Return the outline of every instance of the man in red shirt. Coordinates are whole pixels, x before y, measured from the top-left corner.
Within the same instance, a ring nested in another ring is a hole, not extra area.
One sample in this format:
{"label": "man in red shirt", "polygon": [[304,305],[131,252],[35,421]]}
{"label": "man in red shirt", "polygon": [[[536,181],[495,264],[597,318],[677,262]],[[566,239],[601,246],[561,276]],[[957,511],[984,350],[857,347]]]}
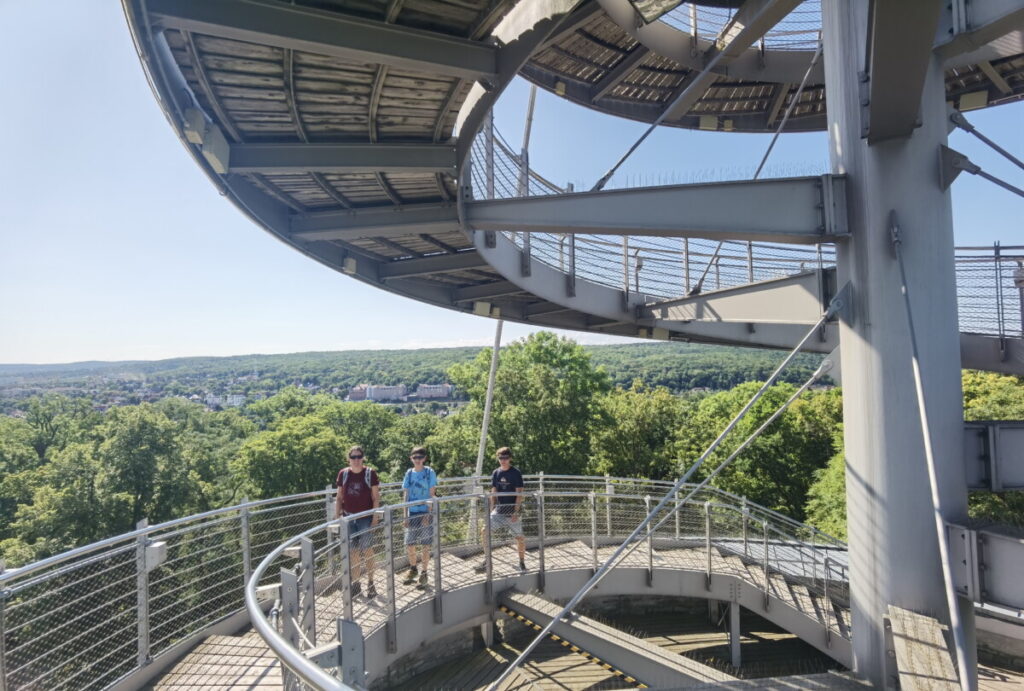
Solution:
{"label": "man in red shirt", "polygon": [[[355,515],[379,508],[380,502],[379,478],[375,470],[364,465],[364,452],[361,446],[353,446],[348,453],[349,467],[341,470],[337,477],[336,517]],[[363,563],[365,563],[368,578],[366,596],[369,600],[375,598],[374,573],[375,561],[372,548],[374,529],[379,521],[378,513],[373,513],[348,520],[348,530],[352,563],[351,576],[353,597],[361,592],[359,580]]]}

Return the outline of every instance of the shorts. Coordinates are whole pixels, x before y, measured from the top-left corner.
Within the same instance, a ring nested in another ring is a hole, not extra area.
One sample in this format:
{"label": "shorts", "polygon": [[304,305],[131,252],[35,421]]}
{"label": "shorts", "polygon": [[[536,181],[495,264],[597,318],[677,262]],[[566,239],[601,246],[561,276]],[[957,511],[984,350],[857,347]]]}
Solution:
{"label": "shorts", "polygon": [[508,533],[511,537],[518,538],[523,537],[522,523],[521,516],[513,520],[514,516],[511,514],[500,513],[496,510],[490,514],[490,521],[492,534],[504,532]]}
{"label": "shorts", "polygon": [[373,536],[370,530],[372,526],[372,515],[359,518],[348,521],[348,531],[350,546],[351,549],[366,550],[372,546]]}
{"label": "shorts", "polygon": [[432,525],[430,514],[426,512],[423,512],[409,515],[405,532],[405,545],[430,545],[433,537]]}

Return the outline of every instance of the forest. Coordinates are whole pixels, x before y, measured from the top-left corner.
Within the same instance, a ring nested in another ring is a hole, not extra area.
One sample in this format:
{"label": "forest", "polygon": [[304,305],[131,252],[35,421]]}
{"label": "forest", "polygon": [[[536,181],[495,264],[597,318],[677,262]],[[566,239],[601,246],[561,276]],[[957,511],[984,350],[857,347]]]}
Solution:
{"label": "forest", "polygon": [[[130,530],[143,518],[155,523],[238,502],[324,488],[334,478],[350,445],[359,443],[384,479],[399,479],[407,466],[409,449],[422,443],[429,449],[430,463],[442,477],[469,474],[475,462],[491,352],[487,348],[448,366],[444,376],[468,396],[469,402],[447,418],[425,413],[401,416],[391,407],[368,402],[344,402],[337,396],[292,386],[240,408],[213,411],[178,397],[98,410],[88,398],[49,393],[25,399],[23,416],[0,416],[0,555],[10,567]],[[674,480],[692,463],[751,397],[767,373],[749,363],[748,377],[722,391],[677,392],[641,379],[624,380],[643,359],[629,357],[632,346],[595,351],[543,331],[502,348],[487,452],[491,459],[496,446],[512,445],[523,473],[606,474]],[[806,392],[713,483],[842,538],[846,532],[841,390],[827,387]],[[965,371],[963,378],[966,419],[1024,419],[1024,387],[1017,377]],[[722,459],[797,389],[787,381],[772,387],[717,452]],[[982,519],[1024,524],[1022,493],[978,494],[971,499],[972,516]],[[769,369],[783,357],[777,353],[758,353]],[[695,356],[694,372],[709,362]],[[671,353],[662,365],[669,376]]]}
{"label": "forest", "polygon": [[[88,362],[59,365],[0,365],[0,413],[25,412],[32,397],[56,392],[72,398],[86,398],[99,407],[157,401],[163,397],[214,394],[243,394],[252,400],[268,397],[291,385],[344,397],[353,385],[367,383],[390,385],[404,383],[411,390],[421,383],[442,383],[453,365],[472,361],[480,349],[464,347],[409,350],[378,350],[184,358],[145,362]],[[628,387],[636,378],[653,387],[664,387],[676,394],[699,388],[725,390],[742,382],[766,378],[779,357],[772,351],[677,343],[643,343],[639,344],[588,346],[584,348],[596,366],[604,365],[613,385]],[[820,356],[807,355],[798,360],[787,376],[789,381],[802,381],[817,365]]]}

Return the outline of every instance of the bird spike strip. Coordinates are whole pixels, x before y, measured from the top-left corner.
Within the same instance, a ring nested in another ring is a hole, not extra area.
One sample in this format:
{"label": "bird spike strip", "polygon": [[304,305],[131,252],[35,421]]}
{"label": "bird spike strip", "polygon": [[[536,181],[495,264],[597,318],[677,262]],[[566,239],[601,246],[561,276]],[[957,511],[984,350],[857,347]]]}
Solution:
{"label": "bird spike strip", "polygon": [[[556,634],[550,634],[549,638],[588,660],[595,663],[612,674],[637,688],[648,688],[648,686],[615,667],[564,639]],[[502,612],[532,628],[537,631],[541,630],[542,626],[519,614],[504,605],[498,606]]]}

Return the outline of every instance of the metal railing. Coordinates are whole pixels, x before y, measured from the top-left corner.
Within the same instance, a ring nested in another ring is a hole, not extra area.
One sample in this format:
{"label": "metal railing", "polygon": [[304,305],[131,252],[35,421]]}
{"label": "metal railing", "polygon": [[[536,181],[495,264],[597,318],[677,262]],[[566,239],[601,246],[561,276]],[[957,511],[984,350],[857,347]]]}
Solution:
{"label": "metal railing", "polygon": [[[257,566],[246,599],[255,626],[290,673],[285,686],[325,687],[321,673],[328,674],[332,684],[364,685],[362,660],[346,664],[338,633],[346,622],[357,624],[360,641],[383,629],[388,652],[397,652],[397,633],[402,613],[432,602],[435,622],[441,623],[443,594],[470,586],[483,586],[487,598],[493,598],[495,581],[522,574],[513,548],[495,543],[486,516],[487,493],[468,493],[409,504],[392,505],[326,523],[285,541]],[[655,568],[705,569],[708,582],[716,574],[737,576],[751,582],[750,568],[756,569],[768,603],[775,573],[800,584],[828,606],[805,612],[833,634],[849,638],[849,631],[835,626],[832,603],[849,603],[845,546],[838,540],[725,492],[706,488],[691,502],[674,512],[661,527],[642,538],[646,543],[618,566],[647,569],[650,578]],[[546,572],[596,568],[650,511],[652,490],[668,491],[672,484],[607,478],[538,476],[528,479],[520,519],[528,550],[527,571],[543,585]],[[431,551],[429,588],[397,583],[408,566],[402,537],[406,510],[413,505],[429,506]],[[256,582],[278,578],[278,616],[266,617],[260,607]],[[348,522],[370,515],[377,515],[377,525],[350,536]],[[367,598],[366,553],[373,565],[376,598]],[[364,561],[360,578],[352,573],[360,556]],[[735,562],[722,558],[731,555],[741,558]],[[476,482],[455,481],[457,487]],[[327,669],[316,669],[318,659]]]}
{"label": "metal railing", "polygon": [[[228,507],[137,530],[0,573],[0,689],[102,689],[132,676],[163,655],[172,655],[212,627],[245,611],[245,585],[254,573],[253,587],[277,587],[280,572],[256,566],[269,559],[274,567],[293,567],[301,561],[301,550],[288,550],[304,532],[312,539],[319,571],[331,569],[329,543],[337,548],[340,535],[332,543],[324,524],[333,518],[334,490],[329,489]],[[666,493],[672,483],[637,479],[539,475],[525,478],[531,499],[523,524],[533,546],[538,532],[536,495],[542,490],[548,497],[544,540],[589,539],[593,527],[601,532],[599,543],[625,535],[645,514],[642,496]],[[729,507],[716,524],[716,546],[757,559],[767,555],[774,568],[823,585],[825,551],[836,564],[845,564],[845,544],[798,522],[719,490],[710,490],[705,499]],[[479,548],[467,527],[472,493],[486,478],[455,478],[441,481],[437,492],[443,496],[442,551]],[[383,521],[374,531],[372,550],[382,564],[387,553],[400,564],[402,550],[400,509],[392,508],[390,550]],[[345,596],[317,608],[318,639],[331,633],[334,617],[345,613]],[[686,513],[670,523],[656,537],[695,529]],[[382,485],[382,504],[393,507],[403,499],[399,484]],[[321,574],[315,579],[321,604],[332,594]],[[394,569],[378,568],[382,597],[387,597],[386,574]],[[833,566],[833,581],[844,582],[844,566]],[[357,621],[366,615],[358,601],[351,612]],[[396,614],[411,605],[400,598],[394,603]],[[594,527],[587,497],[595,496]],[[769,525],[767,550],[759,531]],[[544,567],[558,569],[560,562],[552,556]],[[433,576],[444,584],[447,575]]]}
{"label": "metal railing", "polygon": [[[621,237],[583,234],[523,233],[511,228],[501,232],[529,256],[577,279],[644,296],[649,302],[679,298],[692,293],[735,287],[809,271],[835,268],[835,245],[804,246],[736,241],[719,242],[714,240],[635,236]],[[1005,338],[1024,338],[1024,246],[1001,246],[997,243],[990,247],[956,247],[955,263],[960,332]],[[522,159],[495,129],[491,147],[487,147],[488,129],[473,142],[471,173],[474,191],[477,197],[517,198],[525,188],[528,196],[567,194],[573,191],[570,186],[561,187],[530,169],[524,177]]]}

